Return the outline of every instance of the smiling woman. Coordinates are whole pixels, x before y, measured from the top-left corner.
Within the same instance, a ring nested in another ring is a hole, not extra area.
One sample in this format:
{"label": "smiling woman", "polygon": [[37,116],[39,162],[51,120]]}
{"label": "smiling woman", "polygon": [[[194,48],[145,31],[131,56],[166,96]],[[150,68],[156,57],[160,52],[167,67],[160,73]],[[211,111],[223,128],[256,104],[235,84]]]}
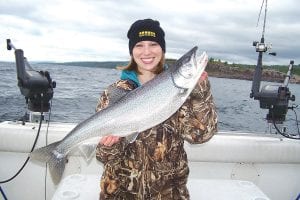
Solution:
{"label": "smiling woman", "polygon": [[[165,39],[165,34],[158,21],[150,19],[143,19],[133,23],[128,32],[129,46],[131,61],[128,66],[123,69],[121,79],[106,89],[100,97],[96,110],[100,112],[110,109],[118,90],[127,93],[126,98],[131,94],[135,94],[133,99],[139,99],[139,93],[146,95],[145,99],[134,104],[133,108],[128,106],[125,113],[118,111],[118,115],[125,116],[132,122],[130,130],[133,134],[131,138],[120,137],[111,133],[101,138],[97,147],[96,158],[104,164],[104,170],[101,180],[101,188],[100,199],[107,199],[189,199],[189,192],[186,185],[189,172],[186,153],[183,146],[185,140],[191,143],[203,143],[208,141],[217,130],[217,119],[216,110],[210,90],[210,85],[203,67],[207,64],[208,59],[205,53],[198,55],[198,47],[195,47],[178,60],[175,65],[166,71],[164,67],[164,55],[166,50]],[[150,113],[154,114],[150,121],[155,121],[165,114],[171,108],[175,107],[174,103],[183,102],[170,115],[153,126],[139,131],[134,131],[137,124],[143,124],[144,118]],[[168,86],[161,82],[157,83],[158,78],[163,78],[168,73],[172,74],[168,79],[174,89],[170,90]],[[130,110],[142,107],[149,109],[139,111],[134,115],[130,114]],[[149,95],[141,91],[148,85],[153,93]],[[181,71],[186,71],[190,76],[183,75]],[[167,102],[165,100],[172,96],[176,97]],[[158,104],[150,103],[153,97]],[[159,97],[161,93],[165,97]]]}

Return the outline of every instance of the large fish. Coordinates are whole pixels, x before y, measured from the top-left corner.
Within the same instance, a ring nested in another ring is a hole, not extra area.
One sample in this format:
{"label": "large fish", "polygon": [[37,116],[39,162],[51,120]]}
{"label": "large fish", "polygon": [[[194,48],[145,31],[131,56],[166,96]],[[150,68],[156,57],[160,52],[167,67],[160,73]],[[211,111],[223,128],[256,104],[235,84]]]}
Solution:
{"label": "large fish", "polygon": [[175,64],[151,80],[134,90],[129,92],[111,105],[93,115],[79,124],[61,140],[41,148],[37,149],[30,154],[31,159],[35,159],[44,162],[48,162],[51,174],[54,182],[58,183],[62,176],[67,158],[68,153],[77,145],[82,142],[93,137],[101,137],[110,134],[116,135],[124,137],[133,135],[146,130],[155,126],[166,120],[178,110],[186,100],[197,83],[207,64],[208,58],[206,53],[199,54],[198,47],[194,47],[188,52],[175,62]]}

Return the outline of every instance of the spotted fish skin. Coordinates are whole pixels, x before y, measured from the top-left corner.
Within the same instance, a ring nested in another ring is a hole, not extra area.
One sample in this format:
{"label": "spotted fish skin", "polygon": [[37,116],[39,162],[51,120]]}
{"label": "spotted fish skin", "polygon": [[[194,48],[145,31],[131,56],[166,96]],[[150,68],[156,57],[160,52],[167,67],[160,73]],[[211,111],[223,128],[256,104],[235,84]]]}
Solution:
{"label": "spotted fish skin", "polygon": [[62,140],[44,147],[37,149],[31,153],[30,158],[49,163],[50,171],[54,182],[58,183],[62,176],[65,166],[66,158],[71,149],[80,143],[92,137],[101,137],[110,134],[117,135],[122,137],[141,132],[157,125],[166,120],[176,112],[181,107],[188,97],[197,83],[208,62],[208,56],[204,51],[202,54],[198,51],[198,47],[194,47],[179,59],[174,65],[151,80],[136,89],[129,92],[113,104],[104,109],[78,124],[73,130],[65,136]]}

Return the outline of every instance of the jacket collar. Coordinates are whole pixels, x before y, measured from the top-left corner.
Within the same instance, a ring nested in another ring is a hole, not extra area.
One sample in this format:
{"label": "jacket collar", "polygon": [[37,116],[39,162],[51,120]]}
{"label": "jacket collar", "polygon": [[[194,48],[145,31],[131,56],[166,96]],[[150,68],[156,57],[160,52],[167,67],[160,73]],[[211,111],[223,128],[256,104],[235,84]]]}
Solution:
{"label": "jacket collar", "polygon": [[[141,86],[141,83],[139,81],[138,76],[136,72],[137,71],[129,70],[122,70],[122,71],[120,79],[123,80],[129,80],[133,81],[136,85],[137,87]],[[164,66],[164,70],[168,69],[168,65],[166,63]]]}
{"label": "jacket collar", "polygon": [[140,81],[139,83],[138,77],[136,72],[132,70],[122,70],[121,76],[121,80],[130,80],[134,82],[138,87],[141,86]]}

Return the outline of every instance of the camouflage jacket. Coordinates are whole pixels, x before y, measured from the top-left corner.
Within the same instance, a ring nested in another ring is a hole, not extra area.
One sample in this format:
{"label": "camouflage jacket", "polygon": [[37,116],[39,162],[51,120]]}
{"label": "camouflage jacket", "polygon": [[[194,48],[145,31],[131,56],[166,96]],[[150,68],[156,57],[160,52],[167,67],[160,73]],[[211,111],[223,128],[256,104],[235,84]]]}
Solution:
{"label": "camouflage jacket", "polygon": [[[194,144],[207,142],[217,131],[217,118],[216,109],[210,89],[210,85],[208,79],[201,82],[201,86],[197,85],[181,108],[172,116],[167,120],[156,126],[139,134],[134,142],[128,143],[124,137],[117,143],[110,147],[98,144],[96,152],[96,158],[104,164],[104,172],[102,176],[100,185],[101,187],[100,199],[189,199],[189,194],[186,185],[189,172],[187,157],[184,147],[184,140]],[[96,111],[103,109],[110,104],[110,88],[121,88],[127,91],[134,89],[134,85],[128,80],[120,80],[112,85],[100,96]]]}

